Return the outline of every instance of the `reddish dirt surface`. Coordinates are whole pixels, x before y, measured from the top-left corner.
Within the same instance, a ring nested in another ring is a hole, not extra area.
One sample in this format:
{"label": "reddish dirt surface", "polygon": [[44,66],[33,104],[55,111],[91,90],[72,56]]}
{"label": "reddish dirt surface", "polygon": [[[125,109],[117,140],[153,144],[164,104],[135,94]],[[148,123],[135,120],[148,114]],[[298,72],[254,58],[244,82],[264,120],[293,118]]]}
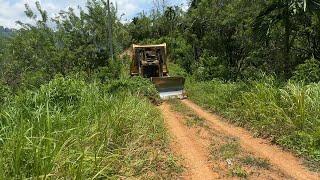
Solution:
{"label": "reddish dirt surface", "polygon": [[203,146],[208,143],[203,141],[199,138],[185,126],[183,121],[184,117],[170,110],[170,106],[166,103],[163,103],[160,107],[164,117],[167,126],[173,138],[171,145],[171,147],[175,153],[183,158],[183,163],[187,170],[184,173],[181,178],[184,179],[218,179],[220,175],[213,171],[209,161],[208,150]]}
{"label": "reddish dirt surface", "polygon": [[[185,168],[184,174],[181,175],[181,179],[261,179],[293,179],[286,175],[276,168],[269,164],[267,160],[257,157],[253,154],[240,147],[238,139],[217,131],[209,126],[210,122],[203,119],[199,119],[197,115],[188,107],[182,108],[174,107],[178,104],[171,103],[164,103],[160,108],[164,117],[166,124],[173,139],[171,144],[171,148],[175,154],[183,158],[182,164]],[[232,144],[236,144],[236,148],[232,148],[227,151],[223,150],[226,146]],[[262,160],[268,164],[265,165],[258,165],[253,163]],[[247,163],[243,161],[247,158],[252,158],[256,160]],[[224,157],[226,153],[234,152],[236,152],[229,157]]]}
{"label": "reddish dirt surface", "polygon": [[[258,138],[254,138],[249,132],[242,128],[236,127],[228,123],[221,121],[220,117],[208,112],[204,110],[199,106],[188,100],[183,100],[182,103],[191,109],[201,118],[209,122],[208,124],[210,128],[217,132],[223,133],[223,134],[237,138],[242,148],[256,156],[264,158],[269,160],[270,164],[287,176],[282,178],[287,180],[290,176],[293,179],[306,179],[311,180],[315,179],[320,179],[320,175],[314,172],[309,171],[306,167],[303,166],[301,160],[290,153],[284,151],[275,145],[271,145],[268,141]],[[165,118],[172,132],[177,132],[173,134],[177,134],[181,137],[176,139],[182,148],[188,148],[181,151],[189,160],[190,163],[196,161],[193,156],[199,156],[196,152],[198,151],[199,146],[196,145],[196,142],[192,142],[193,139],[183,137],[188,137],[188,135],[181,126],[174,114],[170,113],[168,105],[164,104],[161,108],[163,110]],[[205,158],[205,154],[200,155],[202,162]],[[208,172],[208,165],[205,169],[206,174]],[[205,172],[200,172],[199,176],[203,174]],[[272,179],[278,179],[279,175],[278,177],[270,178]],[[209,179],[214,179],[215,176],[211,176],[213,177]],[[187,143],[184,141],[188,141]],[[200,170],[199,168],[196,170]]]}

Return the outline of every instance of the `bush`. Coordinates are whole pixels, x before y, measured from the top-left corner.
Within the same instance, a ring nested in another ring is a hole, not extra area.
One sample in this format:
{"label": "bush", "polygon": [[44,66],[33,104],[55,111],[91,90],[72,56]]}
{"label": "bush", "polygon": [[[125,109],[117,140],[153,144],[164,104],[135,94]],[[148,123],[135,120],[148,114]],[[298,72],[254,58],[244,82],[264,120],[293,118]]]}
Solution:
{"label": "bush", "polygon": [[228,72],[226,67],[221,63],[221,59],[220,59],[217,57],[208,56],[210,55],[208,53],[204,53],[200,58],[200,62],[194,66],[195,69],[193,74],[196,79],[202,81],[207,80],[220,79],[224,79],[228,76]]}
{"label": "bush", "polygon": [[313,58],[309,60],[308,60],[303,64],[298,65],[293,77],[291,78],[298,81],[303,81],[307,83],[316,82],[320,82],[320,62],[317,60]]}
{"label": "bush", "polygon": [[112,62],[110,58],[107,66],[99,67],[96,71],[96,77],[97,77],[103,82],[104,82],[120,78],[121,73],[122,69],[122,65],[120,61],[118,59],[114,59]]}
{"label": "bush", "polygon": [[150,80],[143,78],[139,76],[140,77],[133,77],[129,79],[123,79],[112,81],[112,82],[105,85],[104,90],[109,93],[123,92],[125,94],[129,94],[133,95],[146,97],[152,101],[152,102],[157,104],[161,101],[160,100],[159,94],[155,87],[150,81]]}
{"label": "bush", "polygon": [[52,78],[47,72],[43,71],[29,71],[21,74],[21,81],[19,87],[20,89],[24,88],[25,89],[36,89],[40,87],[41,85],[46,83]]}
{"label": "bush", "polygon": [[189,75],[185,70],[178,65],[173,63],[169,63],[168,65],[169,73],[170,76],[177,76],[188,77]]}
{"label": "bush", "polygon": [[63,108],[70,105],[74,106],[79,105],[80,102],[82,97],[82,94],[81,94],[86,87],[85,83],[83,80],[79,80],[75,79],[65,78],[61,76],[58,76],[55,78],[47,84],[41,86],[38,97],[40,103],[44,103],[49,102],[52,107],[54,105]]}

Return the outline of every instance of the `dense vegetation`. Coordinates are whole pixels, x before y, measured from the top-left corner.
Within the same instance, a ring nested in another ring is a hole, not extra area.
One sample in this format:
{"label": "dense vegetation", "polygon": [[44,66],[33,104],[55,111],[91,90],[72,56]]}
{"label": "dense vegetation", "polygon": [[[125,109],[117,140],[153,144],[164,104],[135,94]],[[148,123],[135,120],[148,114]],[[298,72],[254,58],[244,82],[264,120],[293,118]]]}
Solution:
{"label": "dense vegetation", "polygon": [[[143,79],[128,79],[127,58],[119,59],[117,55],[134,43],[167,43],[172,75],[181,75],[188,77],[187,90],[190,98],[202,105],[225,116],[234,122],[251,130],[257,134],[294,151],[315,162],[320,162],[320,84],[320,9],[318,0],[272,0],[268,1],[226,0],[189,0],[189,7],[185,12],[180,6],[169,7],[160,0],[150,13],[142,13],[127,24],[123,24],[117,16],[116,8],[112,6],[111,21],[106,14],[106,6],[104,0],[89,0],[86,7],[78,13],[73,9],[59,13],[58,17],[52,19],[37,1],[35,12],[26,4],[26,14],[34,23],[17,22],[21,27],[12,33],[0,33],[0,151],[3,155],[0,159],[0,176],[16,178],[44,177],[95,178],[119,178],[128,177],[143,178],[152,176],[156,178],[171,178],[177,171],[175,161],[166,149],[166,134],[158,112],[147,99],[158,101],[155,88]],[[113,24],[113,34],[114,62],[109,51],[108,20]]]}
{"label": "dense vegetation", "polygon": [[[257,135],[268,138],[272,141],[296,152],[319,164],[320,160],[320,114],[319,110],[320,52],[320,5],[318,0],[284,0],[256,1],[236,0],[232,1],[222,0],[191,0],[189,9],[184,13],[179,7],[169,7],[155,11],[149,16],[141,14],[128,26],[134,42],[168,42],[171,61],[180,65],[184,70],[174,67],[175,74],[188,75],[187,91],[191,99],[212,110],[219,113],[234,122],[251,130]],[[145,29],[139,32],[138,29]]]}
{"label": "dense vegetation", "polygon": [[[129,84],[124,81],[115,81],[111,84],[87,83],[80,79],[57,77],[47,84],[43,84],[38,90],[26,91],[13,97],[7,96],[8,98],[2,105],[0,111],[1,128],[0,137],[0,151],[2,155],[0,159],[0,179],[15,178],[22,179],[31,177],[38,178],[68,178],[72,179],[133,177],[140,178],[172,178],[177,169],[174,158],[170,155],[166,145],[166,132],[160,114],[156,108],[145,99],[139,98],[137,92],[145,92],[154,93],[151,85],[144,82],[145,86],[141,86],[145,80],[141,79],[136,79]],[[119,89],[119,84],[126,88]],[[137,83],[139,87],[133,85]]]}
{"label": "dense vegetation", "polygon": [[[319,14],[320,8],[318,0],[285,0],[257,1],[253,2],[244,0],[226,1],[228,0],[191,0],[190,7],[185,13],[178,7],[168,7],[163,11],[155,11],[149,16],[142,14],[138,17],[129,25],[129,29],[132,35],[133,41],[158,42],[165,41],[169,44],[171,59],[186,69],[188,73],[196,74],[200,80],[209,80],[216,78],[235,81],[255,78],[262,72],[269,74],[274,74],[280,79],[285,80],[290,78],[298,73],[297,77],[302,80],[308,77],[309,73],[316,77],[319,77],[318,64],[319,66],[320,52],[319,46],[320,38],[320,25]],[[320,79],[315,78],[310,81],[316,81]]]}
{"label": "dense vegetation", "polygon": [[170,179],[175,177],[180,170],[175,158],[168,149],[168,137],[159,111],[151,102],[157,103],[159,99],[156,89],[148,80],[128,77],[128,57],[118,58],[118,54],[128,47],[131,39],[125,25],[121,24],[116,14],[116,9],[112,6],[112,13],[114,61],[110,58],[107,30],[106,6],[104,1],[88,1],[86,9],[81,10],[79,15],[72,9],[60,12],[60,17],[51,20],[47,12],[41,8],[40,3],[36,3],[36,12],[26,5],[26,15],[35,22],[31,24],[17,23],[22,27],[9,36],[0,36],[0,147],[0,179],[44,179],[48,178],[59,179],[63,178],[72,179],[120,179],[125,178],[152,179]]}
{"label": "dense vegetation", "polygon": [[[105,72],[106,67],[113,69],[107,78],[113,78],[118,76],[115,63],[108,60],[111,56],[109,51],[108,34],[106,29],[108,20],[106,14],[105,6],[102,1],[89,1],[87,5],[87,10],[81,9],[79,15],[72,9],[61,12],[59,17],[52,19],[48,18],[48,13],[42,9],[39,2],[36,3],[37,7],[36,13],[26,4],[26,15],[35,23],[31,24],[26,24],[22,22],[17,22],[21,27],[6,45],[5,49],[0,56],[1,79],[8,85],[14,88],[21,88],[22,85],[27,88],[38,87],[44,82],[51,80],[56,74],[60,74],[64,76],[76,72],[83,72],[87,77],[91,77],[98,72]],[[112,21],[114,32],[113,44],[116,55],[129,45],[130,41],[130,37],[124,26],[116,16],[116,10],[112,7]]]}

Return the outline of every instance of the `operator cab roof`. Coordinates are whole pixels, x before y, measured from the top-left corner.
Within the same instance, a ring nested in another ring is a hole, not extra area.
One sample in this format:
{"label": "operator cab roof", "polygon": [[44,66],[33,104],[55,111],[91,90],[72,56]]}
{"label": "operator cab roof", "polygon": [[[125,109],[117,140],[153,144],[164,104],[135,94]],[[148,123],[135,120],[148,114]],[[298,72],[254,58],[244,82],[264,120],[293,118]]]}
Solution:
{"label": "operator cab roof", "polygon": [[166,47],[166,43],[162,43],[164,44],[150,45],[139,45],[133,44],[133,49],[136,48],[147,48],[162,47]]}

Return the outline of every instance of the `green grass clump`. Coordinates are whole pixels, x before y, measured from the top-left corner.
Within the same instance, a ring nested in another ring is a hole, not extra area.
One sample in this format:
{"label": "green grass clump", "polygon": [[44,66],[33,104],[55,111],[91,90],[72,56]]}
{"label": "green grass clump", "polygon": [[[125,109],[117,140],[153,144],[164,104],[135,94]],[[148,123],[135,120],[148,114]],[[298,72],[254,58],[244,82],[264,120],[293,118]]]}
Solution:
{"label": "green grass clump", "polygon": [[225,144],[218,148],[220,149],[218,149],[219,157],[220,157],[224,159],[231,159],[236,157],[240,152],[240,145],[238,141],[234,140],[231,141]]}
{"label": "green grass clump", "polygon": [[320,162],[320,83],[315,83],[307,85],[295,82],[290,82],[283,84],[277,83],[273,78],[267,77],[258,81],[242,82],[223,82],[219,81],[201,82],[197,82],[191,79],[187,81],[187,90],[189,98],[203,106],[221,114],[235,123],[249,129],[259,136],[271,139],[272,141],[292,150],[309,159],[316,162]]}
{"label": "green grass clump", "polygon": [[230,170],[230,174],[234,177],[245,178],[247,178],[248,174],[242,167],[238,166],[234,167],[234,168]]}
{"label": "green grass clump", "polygon": [[103,179],[108,178],[112,179],[127,178],[172,178],[179,170],[175,158],[167,151],[167,135],[159,111],[147,99],[141,96],[120,91],[112,93],[105,89],[110,86],[99,83],[92,83],[88,84],[81,80],[69,78],[58,77],[47,84],[41,86],[40,90],[21,92],[4,104],[0,110],[0,179],[52,178],[57,179],[61,178],[70,179]]}
{"label": "green grass clump", "polygon": [[242,162],[246,165],[255,166],[260,168],[269,169],[270,167],[270,163],[268,162],[269,161],[261,158],[259,158],[252,156],[247,156],[242,158]]}
{"label": "green grass clump", "polygon": [[118,80],[115,80],[105,85],[103,89],[107,92],[112,94],[113,93],[118,93],[120,92],[138,96],[142,96],[146,97],[154,103],[157,104],[161,101],[160,98],[159,94],[154,85],[150,83],[150,80],[140,77],[133,77],[131,78],[126,78]]}
{"label": "green grass clump", "polygon": [[191,78],[187,79],[186,88],[188,97],[190,98],[199,104],[216,112],[223,113],[227,113],[227,109],[229,108],[229,103],[233,102],[233,100],[237,98],[239,95],[238,93],[244,88],[244,85],[235,83],[224,83],[221,81],[206,81],[200,82],[196,81]]}

